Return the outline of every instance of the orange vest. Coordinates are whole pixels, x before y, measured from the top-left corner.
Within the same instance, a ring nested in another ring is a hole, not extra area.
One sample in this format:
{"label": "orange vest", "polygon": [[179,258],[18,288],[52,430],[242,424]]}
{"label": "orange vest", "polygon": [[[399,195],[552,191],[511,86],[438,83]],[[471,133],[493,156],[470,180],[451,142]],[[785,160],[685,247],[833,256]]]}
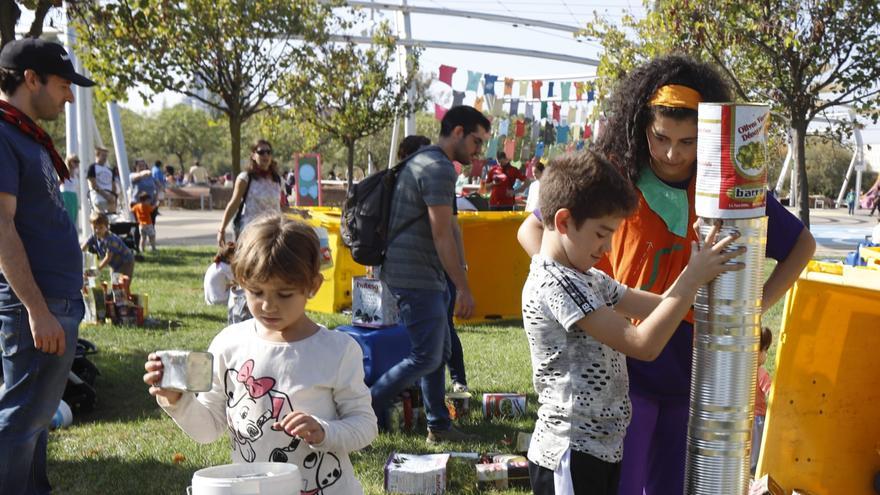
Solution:
{"label": "orange vest", "polygon": [[[663,219],[649,207],[641,191],[637,189],[639,200],[637,211],[632,215],[623,221],[613,236],[611,249],[597,266],[618,281],[630,287],[661,294],[670,287],[689,261],[692,241],[697,241],[697,234],[688,227],[686,237],[681,237],[669,231]],[[687,189],[689,226],[696,221],[693,197],[695,197],[695,175],[691,180]],[[693,323],[693,314],[691,309],[684,320]]]}

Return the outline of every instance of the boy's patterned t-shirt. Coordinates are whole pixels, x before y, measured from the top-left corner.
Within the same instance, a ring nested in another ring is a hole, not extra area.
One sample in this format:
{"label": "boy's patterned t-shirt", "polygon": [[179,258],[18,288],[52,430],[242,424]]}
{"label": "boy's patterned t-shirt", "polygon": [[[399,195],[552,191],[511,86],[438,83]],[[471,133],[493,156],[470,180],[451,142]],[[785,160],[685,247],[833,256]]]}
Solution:
{"label": "boy's patterned t-shirt", "polygon": [[528,456],[531,461],[554,471],[567,448],[588,454],[607,462],[619,462],[622,457],[622,443],[631,415],[625,358],[623,354],[596,340],[578,326],[577,322],[596,309],[617,304],[627,288],[594,268],[585,273],[564,266],[539,254],[532,258],[530,273],[523,289],[522,302],[524,326],[530,346],[534,385],[540,405]]}

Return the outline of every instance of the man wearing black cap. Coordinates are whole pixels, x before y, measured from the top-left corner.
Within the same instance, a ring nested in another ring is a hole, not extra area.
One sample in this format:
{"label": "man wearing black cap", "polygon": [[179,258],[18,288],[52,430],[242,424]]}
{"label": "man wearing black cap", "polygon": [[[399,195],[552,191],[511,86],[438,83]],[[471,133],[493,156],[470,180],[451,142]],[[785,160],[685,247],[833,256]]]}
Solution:
{"label": "man wearing black cap", "polygon": [[69,175],[65,163],[55,149],[52,140],[36,121],[56,119],[66,103],[74,101],[71,84],[91,86],[95,83],[75,72],[66,50],[61,45],[37,39],[23,39],[8,43],[0,53],[0,349],[2,353],[3,385],[0,389],[0,494],[34,494],[51,492],[46,470],[47,428],[59,404],[74,356],[80,322],[84,312],[82,297],[82,261],[75,227],[64,211],[58,184]]}

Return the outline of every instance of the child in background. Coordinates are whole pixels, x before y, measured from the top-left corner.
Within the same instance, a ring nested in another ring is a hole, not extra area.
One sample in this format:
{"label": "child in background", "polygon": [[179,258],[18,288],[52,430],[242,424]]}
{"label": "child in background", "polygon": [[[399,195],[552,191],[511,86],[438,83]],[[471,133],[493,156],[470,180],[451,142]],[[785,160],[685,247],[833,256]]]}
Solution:
{"label": "child in background", "polygon": [[370,393],[364,383],[363,356],[359,346],[348,334],[330,330],[311,321],[305,313],[306,301],[315,295],[321,284],[319,240],[311,226],[275,215],[254,220],[240,236],[231,270],[246,291],[247,304],[255,318],[225,328],[213,340],[208,350],[214,355],[213,385],[211,391],[198,394],[166,390],[158,387],[162,374],[162,363],[154,353],[147,358],[144,379],[158,403],[189,436],[199,443],[211,443],[226,432],[231,438],[233,462],[288,462],[297,466],[303,479],[302,493],[320,493],[324,495],[347,495],[363,492],[349,459],[349,453],[368,446],[377,434],[377,421],[372,409]]}
{"label": "child in background", "polygon": [[533,168],[534,180],[528,189],[527,198],[525,209],[526,212],[532,212],[536,209],[538,205],[540,182],[545,166],[541,161],[536,161],[536,162]]}
{"label": "child in background", "polygon": [[225,245],[220,247],[212,262],[207,269],[204,278],[204,290],[205,300],[208,305],[224,305],[228,303],[230,295],[230,290],[235,284],[230,264],[232,260],[235,250],[235,243],[229,242]]}
{"label": "child in background", "polygon": [[217,305],[226,304],[228,309],[227,325],[231,325],[252,318],[247,306],[245,291],[235,282],[231,267],[231,263],[235,252],[235,246],[234,242],[229,242],[224,246],[220,247],[212,263],[207,269],[204,280],[205,302],[210,305]]}
{"label": "child in background", "polygon": [[[625,356],[652,361],[662,350],[693,303],[697,289],[723,272],[742,269],[743,264],[727,263],[744,250],[724,251],[736,237],[729,236],[715,243],[719,225],[712,227],[701,250],[694,244],[689,263],[663,296],[624,286],[593,267],[611,247],[612,234],[637,205],[636,192],[612,164],[593,152],[561,155],[551,162],[542,179],[540,205],[544,230],[539,253],[533,256],[522,298],[524,326],[530,346],[534,386],[540,404],[537,421],[528,452],[531,486],[536,495],[568,494],[617,495],[624,439],[631,412]],[[636,328],[628,318],[642,321]]]}
{"label": "child in background", "polygon": [[138,202],[131,206],[131,210],[135,215],[139,225],[140,233],[140,251],[145,252],[146,240],[149,239],[152,251],[156,251],[155,230],[152,214],[156,207],[151,204],[151,196],[146,192],[142,192],[137,196]]}
{"label": "child in background", "polygon": [[94,252],[100,259],[98,267],[99,271],[109,265],[113,273],[117,273],[127,276],[130,284],[134,268],[134,255],[121,238],[111,232],[108,218],[105,214],[94,211],[91,215],[90,220],[94,234],[87,239],[81,246],[82,251]]}
{"label": "child in background", "polygon": [[764,365],[766,361],[769,348],[772,342],[772,331],[768,328],[763,326],[760,341],[760,348],[758,360],[755,406],[755,413],[753,431],[751,458],[751,470],[753,474],[755,473],[759,456],[763,434],[767,405],[767,400],[771,386],[772,380]]}

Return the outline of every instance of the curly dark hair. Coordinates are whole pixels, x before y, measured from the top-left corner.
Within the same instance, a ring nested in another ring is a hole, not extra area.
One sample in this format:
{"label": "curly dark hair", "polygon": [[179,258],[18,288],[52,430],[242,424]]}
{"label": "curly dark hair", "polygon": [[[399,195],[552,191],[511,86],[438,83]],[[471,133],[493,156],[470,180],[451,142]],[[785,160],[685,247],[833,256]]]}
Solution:
{"label": "curly dark hair", "polygon": [[732,92],[727,81],[712,65],[681,55],[669,55],[656,58],[636,68],[616,84],[609,102],[608,122],[592,148],[603,154],[616,165],[622,174],[635,184],[638,179],[640,168],[650,160],[645,130],[651,123],[656,114],[678,120],[696,119],[698,113],[692,109],[649,106],[648,102],[660,87],[671,84],[683,85],[696,90],[705,102],[726,102],[732,100]]}

